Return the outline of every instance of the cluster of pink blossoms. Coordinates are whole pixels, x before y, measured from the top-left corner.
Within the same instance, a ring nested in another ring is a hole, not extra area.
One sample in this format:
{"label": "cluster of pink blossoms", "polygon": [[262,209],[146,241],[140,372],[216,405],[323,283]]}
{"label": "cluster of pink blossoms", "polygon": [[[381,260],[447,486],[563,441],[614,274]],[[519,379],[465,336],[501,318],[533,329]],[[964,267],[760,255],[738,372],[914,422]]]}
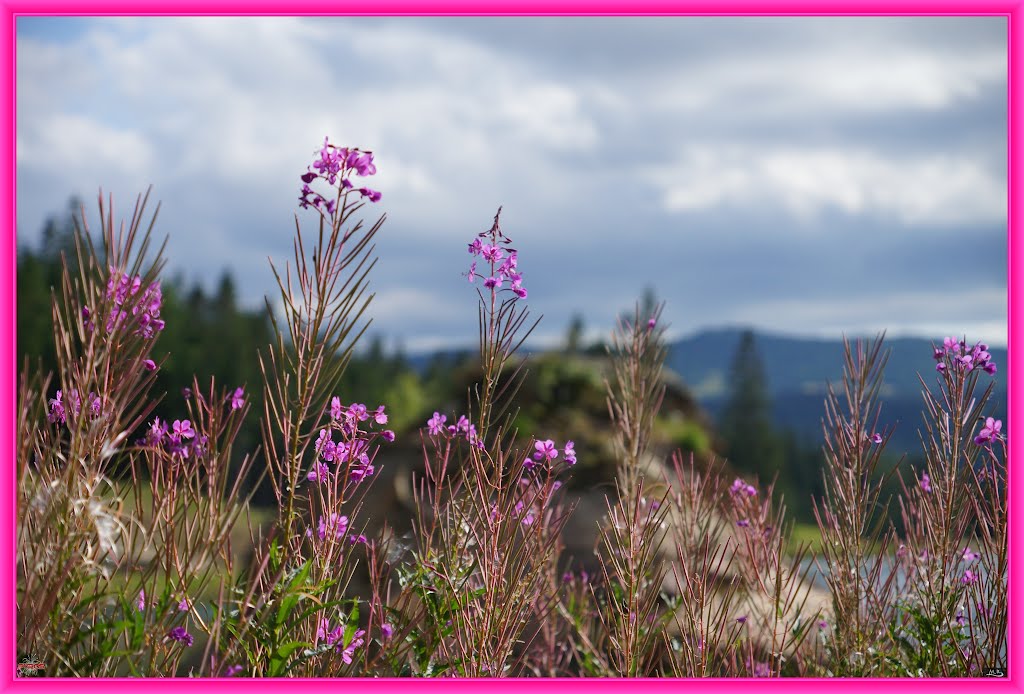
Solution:
{"label": "cluster of pink blossoms", "polygon": [[[365,177],[374,175],[377,171],[372,152],[355,148],[339,147],[330,143],[325,136],[324,144],[313,163],[301,177],[303,184],[300,197],[300,207],[305,208],[313,207],[319,210],[322,209],[332,216],[336,211],[337,200],[327,198],[312,189],[309,185],[319,178],[341,191],[355,188],[349,177],[354,175]],[[380,192],[361,186],[357,191],[371,202],[378,202],[381,198]]]}
{"label": "cluster of pink blossoms", "polygon": [[[754,497],[758,494],[756,487],[747,483],[742,478],[736,478],[729,489],[729,494],[732,499],[734,508],[738,516],[742,516],[736,522],[737,527],[750,527],[751,524],[749,518],[755,515],[756,510]],[[770,527],[766,530],[770,531]]]}
{"label": "cluster of pink blossoms", "polygon": [[[536,467],[553,467],[559,456],[559,451],[553,440],[537,440],[534,445],[535,449],[531,457],[524,460],[524,467],[528,470],[532,470]],[[573,440],[568,440],[563,448],[564,458],[567,465],[572,466],[576,464],[577,460]]]}
{"label": "cluster of pink blossoms", "polygon": [[[315,447],[318,458],[313,467],[307,475],[307,480],[314,482],[324,482],[331,478],[331,471],[326,462],[347,466],[350,481],[360,482],[374,473],[372,445],[380,438],[392,443],[395,438],[394,432],[387,429],[374,430],[374,426],[387,425],[388,419],[383,404],[371,413],[363,403],[356,403],[346,406],[342,405],[339,397],[334,396],[330,404],[331,426],[320,431]],[[336,442],[333,438],[335,430],[341,433],[341,440]],[[361,428],[366,421],[370,421],[369,428]]]}
{"label": "cluster of pink blossoms", "polygon": [[[165,327],[165,323],[160,317],[162,302],[162,290],[159,282],[155,282],[147,287],[139,299],[133,299],[142,289],[142,276],[131,277],[110,266],[110,276],[108,280],[106,296],[115,303],[107,318],[105,326],[107,332],[111,333],[128,320],[129,316],[133,318],[135,325],[133,333],[144,338],[152,338]],[[84,324],[87,330],[91,332],[94,328],[90,309],[86,305],[81,311]],[[130,311],[126,309],[126,305],[130,306]]]}
{"label": "cluster of pink blossoms", "polygon": [[991,417],[987,417],[983,426],[974,439],[974,443],[979,446],[992,444],[992,442],[1002,438],[1001,430],[1002,428],[1002,421]]}
{"label": "cluster of pink blossoms", "polygon": [[54,398],[48,401],[48,420],[52,423],[66,423],[68,419],[78,419],[84,413],[88,418],[95,419],[101,417],[103,413],[103,400],[90,390],[83,407],[83,402],[77,389],[73,389],[68,393],[66,401],[62,390],[57,390]]}
{"label": "cluster of pink blossoms", "polygon": [[432,416],[426,423],[429,436],[446,436],[450,438],[463,438],[471,445],[479,449],[485,448],[483,441],[479,438],[476,428],[465,415],[460,415],[454,424],[447,425],[447,416],[435,411]]}
{"label": "cluster of pink blossoms", "polygon": [[207,451],[208,437],[204,435],[196,436],[196,431],[190,420],[175,420],[169,426],[167,421],[161,421],[157,416],[152,423],[141,444],[155,448],[162,448],[173,457],[184,459],[191,457],[201,457]]}
{"label": "cluster of pink blossoms", "polygon": [[[527,291],[522,285],[522,275],[519,271],[517,251],[509,246],[511,240],[502,233],[497,215],[491,229],[480,233],[468,246],[469,253],[487,264],[488,275],[477,271],[478,260],[474,260],[465,276],[473,283],[477,278],[482,279],[485,287],[494,291],[511,291],[517,298],[526,299]],[[505,282],[509,283],[508,288],[504,287]]]}
{"label": "cluster of pink blossoms", "polygon": [[351,664],[356,651],[364,644],[365,629],[356,629],[346,643],[344,636],[345,630],[344,626],[340,624],[331,629],[329,622],[326,618],[322,618],[319,623],[316,637],[318,642],[322,641],[328,645],[334,646],[336,650],[340,652],[344,663]]}
{"label": "cluster of pink blossoms", "polygon": [[988,345],[980,342],[969,348],[965,339],[958,340],[952,337],[946,337],[943,342],[943,346],[934,349],[933,357],[937,361],[936,370],[943,373],[947,368],[945,357],[950,357],[955,365],[959,368],[969,371],[979,367],[991,375],[996,373],[997,367],[988,351]]}

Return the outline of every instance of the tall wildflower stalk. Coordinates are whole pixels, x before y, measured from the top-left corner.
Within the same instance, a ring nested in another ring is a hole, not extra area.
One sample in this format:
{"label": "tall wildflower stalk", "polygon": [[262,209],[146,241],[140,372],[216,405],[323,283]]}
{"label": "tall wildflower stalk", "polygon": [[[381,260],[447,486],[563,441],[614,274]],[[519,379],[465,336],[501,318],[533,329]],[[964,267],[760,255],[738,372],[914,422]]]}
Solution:
{"label": "tall wildflower stalk", "polygon": [[479,234],[468,247],[475,259],[466,275],[470,282],[482,281],[484,289],[478,292],[482,383],[471,395],[469,412],[448,423],[447,415],[435,412],[424,435],[424,473],[416,485],[416,517],[412,566],[399,569],[398,580],[404,589],[399,601],[414,610],[401,617],[425,627],[407,656],[407,667],[416,674],[450,673],[466,676],[508,676],[528,670],[529,653],[538,633],[537,614],[550,611],[555,599],[550,577],[559,547],[558,536],[569,512],[556,502],[560,476],[576,459],[570,441],[561,452],[550,439],[535,440],[531,456],[514,445],[515,432],[508,430],[510,400],[522,376],[520,362],[508,378],[503,372],[532,327],[522,333],[528,314],[520,302],[527,295],[518,266],[518,254],[500,227],[500,208],[490,229]]}
{"label": "tall wildflower stalk", "polygon": [[[312,248],[308,251],[297,214],[293,267],[287,264],[282,274],[270,261],[278,286],[284,328],[270,309],[275,341],[260,357],[266,403],[262,421],[263,440],[270,482],[278,502],[278,519],[272,536],[258,549],[248,579],[235,592],[246,596],[233,612],[221,612],[221,664],[243,657],[248,674],[274,676],[289,674],[321,675],[351,672],[356,658],[365,657],[365,630],[361,628],[358,599],[348,599],[347,587],[355,569],[358,551],[371,542],[361,531],[360,501],[375,471],[374,461],[380,443],[393,441],[384,404],[374,411],[361,402],[344,405],[336,390],[357,341],[369,324],[362,318],[373,296],[367,296],[368,276],[374,264],[372,239],[384,223],[384,215],[367,229],[359,215],[366,201],[377,202],[382,194],[368,188],[356,188],[351,179],[376,174],[372,152],[337,146],[326,140],[303,179],[300,204],[318,216],[318,231]],[[326,195],[310,186],[326,188]]]}
{"label": "tall wildflower stalk", "polygon": [[185,646],[208,626],[191,607],[192,598],[231,569],[229,532],[245,503],[238,486],[251,461],[243,461],[238,479],[228,475],[233,441],[244,413],[244,396],[232,400],[212,383],[203,396],[197,386],[187,419],[153,420],[142,439],[131,439],[158,402],[148,397],[158,365],[153,352],[164,323],[160,316],[162,251],[150,257],[153,216],[145,227],[145,198],[140,195],[129,223],[115,224],[113,205],[100,199],[100,250],[94,247],[83,210],[75,228],[76,262],[63,258],[62,286],[52,299],[58,365],[54,396],[46,398],[50,379],[23,376],[20,394],[18,480],[18,608],[19,649],[45,661],[48,675],[173,675],[179,667]]}
{"label": "tall wildflower stalk", "polygon": [[825,442],[824,497],[821,503],[815,502],[815,513],[822,536],[822,564],[832,599],[833,629],[829,646],[832,673],[838,676],[865,676],[875,672],[875,654],[884,644],[895,586],[895,573],[886,569],[886,553],[892,542],[892,532],[886,525],[888,502],[881,497],[886,476],[878,473],[882,453],[890,432],[882,432],[878,397],[888,353],[883,351],[883,339],[881,335],[868,344],[858,340],[853,346],[844,339],[845,361],[841,393],[829,386],[824,423]]}
{"label": "tall wildflower stalk", "polygon": [[[615,673],[622,676],[639,677],[654,674],[663,637],[665,616],[659,603],[667,566],[660,556],[660,549],[666,537],[667,494],[658,477],[644,468],[651,465],[648,448],[654,424],[665,393],[662,369],[665,357],[664,327],[657,324],[663,307],[659,305],[651,316],[642,316],[638,305],[631,320],[621,319],[609,350],[613,373],[606,383],[608,408],[612,423],[619,460],[616,470],[616,501],[607,500],[607,516],[601,528],[598,548],[606,590],[600,615],[608,637],[609,659]],[[659,470],[661,461],[654,461]]]}
{"label": "tall wildflower stalk", "polygon": [[[904,670],[949,676],[977,675],[992,667],[1006,667],[1008,513],[1006,487],[1006,445],[1001,422],[986,414],[994,385],[988,377],[997,371],[985,344],[970,346],[964,339],[946,338],[942,347],[935,348],[937,388],[929,388],[923,378],[925,468],[916,480],[904,481],[902,516],[907,538],[899,553],[901,572],[907,575],[901,602],[901,618],[892,625],[893,638],[904,648],[899,662]],[[990,380],[979,394],[983,380]]]}

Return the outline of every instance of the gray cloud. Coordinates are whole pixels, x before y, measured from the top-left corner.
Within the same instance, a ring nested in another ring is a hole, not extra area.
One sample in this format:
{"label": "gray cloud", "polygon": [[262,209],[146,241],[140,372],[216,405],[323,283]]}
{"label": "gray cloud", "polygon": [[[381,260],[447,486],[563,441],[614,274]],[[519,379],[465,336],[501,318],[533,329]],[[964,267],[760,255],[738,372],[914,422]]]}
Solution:
{"label": "gray cloud", "polygon": [[459,274],[469,265],[464,246],[504,204],[503,226],[519,247],[533,311],[546,316],[537,338],[554,341],[577,309],[593,330],[609,330],[615,315],[651,285],[668,301],[667,318],[680,333],[711,324],[748,322],[778,330],[833,334],[886,327],[895,334],[959,333],[974,325],[993,344],[1006,338],[1006,19],[1003,18],[372,18],[360,19],[235,18],[18,20],[18,223],[21,243],[32,243],[44,219],[75,192],[90,201],[100,184],[126,205],[151,182],[164,205],[158,230],[170,234],[170,266],[209,283],[225,266],[235,272],[243,298],[253,306],[275,287],[265,259],[289,257],[298,180],[324,136],[376,151],[387,226],[379,239],[374,328],[414,348],[456,340],[472,344],[476,323],[472,289]]}

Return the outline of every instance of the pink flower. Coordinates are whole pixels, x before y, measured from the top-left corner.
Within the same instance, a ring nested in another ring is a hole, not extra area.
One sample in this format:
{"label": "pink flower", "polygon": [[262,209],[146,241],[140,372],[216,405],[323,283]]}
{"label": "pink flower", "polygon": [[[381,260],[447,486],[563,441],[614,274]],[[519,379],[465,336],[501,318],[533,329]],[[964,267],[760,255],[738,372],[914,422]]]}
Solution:
{"label": "pink flower", "polygon": [[195,436],[195,432],[192,428],[192,423],[188,420],[174,420],[172,428],[172,434],[179,439],[190,439]]}
{"label": "pink flower", "polygon": [[535,444],[535,451],[532,458],[539,462],[554,460],[558,457],[558,451],[553,441],[549,439],[550,440],[538,441]]}
{"label": "pink flower", "polygon": [[566,442],[564,449],[564,454],[567,465],[575,465],[577,461],[576,454],[574,448],[574,442],[570,440]]}
{"label": "pink flower", "polygon": [[231,397],[231,409],[234,410],[241,409],[244,405],[244,391],[242,387],[236,388]]}

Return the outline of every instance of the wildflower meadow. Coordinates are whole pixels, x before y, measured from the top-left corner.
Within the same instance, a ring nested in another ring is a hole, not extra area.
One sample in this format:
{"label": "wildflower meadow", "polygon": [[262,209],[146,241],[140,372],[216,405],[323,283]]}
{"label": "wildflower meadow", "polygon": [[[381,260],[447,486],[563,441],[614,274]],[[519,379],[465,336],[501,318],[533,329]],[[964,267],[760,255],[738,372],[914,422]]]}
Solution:
{"label": "wildflower meadow", "polygon": [[[528,308],[531,248],[517,248],[500,210],[450,253],[465,257],[465,315],[479,326],[478,375],[455,410],[442,405],[410,431],[399,430],[389,402],[356,402],[339,387],[373,311],[374,238],[387,230],[384,216],[373,212],[383,193],[370,187],[377,170],[373,153],[324,141],[306,172],[297,172],[294,258],[270,266],[277,294],[266,301],[273,339],[252,346],[262,381],[246,384],[195,378],[178,405],[153,386],[172,354],[161,352],[163,252],[147,193],[124,221],[101,194],[97,222],[80,226],[51,300],[56,370],[45,372],[27,360],[22,369],[17,404],[17,659],[42,665],[18,670],[24,677],[672,677],[677,678],[980,677],[1007,673],[1008,568],[1007,426],[994,417],[993,386],[1000,373],[985,343],[948,336],[920,357],[922,468],[879,468],[892,429],[881,396],[887,353],[884,338],[846,341],[842,378],[830,386],[820,415],[826,443],[820,453],[823,494],[811,501],[821,543],[799,542],[774,480],[735,475],[726,459],[699,460],[680,449],[653,468],[652,436],[665,395],[666,330],[659,306],[638,307],[612,328],[604,386],[615,466],[614,483],[605,488],[586,563],[566,550],[567,527],[580,505],[570,486],[587,457],[599,453],[536,420],[524,431],[515,415],[529,362],[520,352],[538,322]],[[421,460],[411,481],[410,533],[371,521],[377,509],[369,493],[382,482],[387,448],[414,445]],[[272,490],[273,512],[261,523],[254,515],[252,476]],[[243,449],[238,433],[245,421],[259,422],[260,441]]]}

